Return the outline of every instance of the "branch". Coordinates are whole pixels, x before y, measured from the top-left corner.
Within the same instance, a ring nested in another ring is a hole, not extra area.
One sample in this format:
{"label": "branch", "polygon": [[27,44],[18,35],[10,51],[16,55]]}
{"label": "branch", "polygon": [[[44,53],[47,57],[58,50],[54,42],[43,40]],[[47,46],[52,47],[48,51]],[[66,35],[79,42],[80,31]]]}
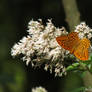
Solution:
{"label": "branch", "polygon": [[69,26],[70,31],[74,30],[74,27],[80,23],[80,14],[77,7],[76,0],[62,0],[63,5],[65,13],[66,19],[65,19]]}

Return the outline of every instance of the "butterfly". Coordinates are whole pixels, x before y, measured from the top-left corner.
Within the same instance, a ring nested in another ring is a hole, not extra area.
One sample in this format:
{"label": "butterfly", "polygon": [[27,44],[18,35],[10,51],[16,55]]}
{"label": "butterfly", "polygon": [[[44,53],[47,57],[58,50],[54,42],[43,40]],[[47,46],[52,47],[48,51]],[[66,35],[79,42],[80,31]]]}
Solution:
{"label": "butterfly", "polygon": [[72,32],[67,35],[65,35],[58,37],[56,37],[56,40],[60,46],[66,50],[69,50],[71,54],[73,54],[80,60],[84,60],[82,61],[88,60],[89,56],[88,53],[89,55],[88,50],[89,46],[90,48],[90,41],[86,38],[81,39],[78,37],[78,33],[76,32]]}

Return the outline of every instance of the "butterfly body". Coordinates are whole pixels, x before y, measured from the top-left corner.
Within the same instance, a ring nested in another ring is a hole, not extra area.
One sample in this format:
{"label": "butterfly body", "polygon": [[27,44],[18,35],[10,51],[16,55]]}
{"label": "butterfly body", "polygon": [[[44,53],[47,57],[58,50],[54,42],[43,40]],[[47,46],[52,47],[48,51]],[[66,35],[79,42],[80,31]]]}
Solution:
{"label": "butterfly body", "polygon": [[83,60],[88,60],[88,49],[90,45],[90,41],[86,38],[81,39],[78,37],[78,33],[76,32],[72,32],[66,36],[61,36],[56,38],[57,41],[60,46],[65,49],[70,51],[70,53],[74,54],[78,59]]}

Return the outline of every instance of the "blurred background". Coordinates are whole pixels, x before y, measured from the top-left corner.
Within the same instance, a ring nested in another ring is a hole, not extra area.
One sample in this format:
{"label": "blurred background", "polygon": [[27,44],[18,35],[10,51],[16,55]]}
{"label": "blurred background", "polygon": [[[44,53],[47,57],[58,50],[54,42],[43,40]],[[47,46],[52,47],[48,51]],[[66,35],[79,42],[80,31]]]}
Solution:
{"label": "blurred background", "polygon": [[[56,27],[62,27],[62,26],[66,27],[67,30],[68,28],[68,26],[65,20],[65,14],[62,2],[62,0],[0,0],[0,92],[31,92],[31,90],[33,87],[42,86],[48,90],[48,92],[75,92],[71,90],[73,90],[78,87],[79,87],[83,86],[83,82],[81,78],[78,74],[74,73],[70,73],[66,76],[60,77],[55,77],[54,74],[50,74],[49,71],[47,72],[40,68],[35,69],[31,67],[31,65],[30,63],[27,67],[26,65],[27,64],[18,58],[12,58],[11,55],[11,49],[13,45],[19,41],[22,37],[27,35],[26,29],[27,31],[28,22],[33,19],[33,20],[37,20],[40,18],[42,19],[45,24],[47,21],[47,19],[52,19],[52,21]],[[91,13],[92,5],[92,0],[75,0],[77,1],[77,5],[80,13],[81,21],[85,21],[91,28],[92,26],[92,11]]]}

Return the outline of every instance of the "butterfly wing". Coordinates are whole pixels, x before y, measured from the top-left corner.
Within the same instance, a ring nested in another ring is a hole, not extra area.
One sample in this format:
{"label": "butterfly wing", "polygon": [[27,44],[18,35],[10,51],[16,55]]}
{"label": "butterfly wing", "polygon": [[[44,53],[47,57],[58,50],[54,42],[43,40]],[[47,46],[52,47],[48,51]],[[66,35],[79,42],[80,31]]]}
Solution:
{"label": "butterfly wing", "polygon": [[77,42],[81,41],[80,40],[78,36],[78,33],[76,32],[72,32],[66,36],[61,36],[56,38],[57,41],[60,46],[65,49],[70,51],[72,53],[74,49],[73,49]]}
{"label": "butterfly wing", "polygon": [[57,37],[56,39],[59,45],[65,49],[68,50],[70,49],[68,45],[67,47],[68,40],[67,36],[59,36],[61,37]]}
{"label": "butterfly wing", "polygon": [[84,38],[85,39],[82,39],[79,43],[77,47],[75,47],[74,54],[78,59],[83,60],[88,60],[89,55],[88,54],[88,49],[90,45],[90,41],[88,39]]}

